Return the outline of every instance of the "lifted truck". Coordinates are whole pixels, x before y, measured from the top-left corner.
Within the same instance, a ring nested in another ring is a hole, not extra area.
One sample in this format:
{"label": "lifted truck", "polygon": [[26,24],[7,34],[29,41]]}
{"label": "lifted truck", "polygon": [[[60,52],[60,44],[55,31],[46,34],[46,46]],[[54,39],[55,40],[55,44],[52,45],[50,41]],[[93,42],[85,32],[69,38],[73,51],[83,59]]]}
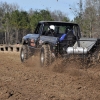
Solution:
{"label": "lifted truck", "polygon": [[75,23],[71,23],[56,21],[40,21],[37,26],[33,34],[29,34],[25,35],[22,39],[22,46],[20,54],[21,61],[23,62],[33,55],[37,54],[37,50],[39,50],[40,55],[40,62],[41,66],[49,66],[52,62],[53,64],[54,59],[59,57],[59,54],[62,57],[66,57],[66,58],[73,54],[74,58],[77,55],[81,58],[90,63],[92,62],[96,62],[96,63],[100,62],[100,39],[95,38],[91,38],[81,37],[80,29],[79,25]]}

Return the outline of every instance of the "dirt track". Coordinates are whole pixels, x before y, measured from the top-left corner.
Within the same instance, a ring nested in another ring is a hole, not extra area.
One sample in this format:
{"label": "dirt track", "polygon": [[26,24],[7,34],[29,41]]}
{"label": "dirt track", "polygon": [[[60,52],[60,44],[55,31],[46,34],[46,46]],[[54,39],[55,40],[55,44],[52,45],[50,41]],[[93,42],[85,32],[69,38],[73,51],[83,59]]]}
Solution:
{"label": "dirt track", "polygon": [[[0,100],[100,100],[100,65],[99,65],[95,67],[89,68],[87,70],[83,69],[79,69],[79,65],[74,62],[65,67],[57,67],[41,68],[33,62],[33,63],[30,61],[34,61],[34,57],[28,61],[27,62],[26,64],[22,64],[20,61],[19,57],[19,53],[9,52],[0,52]],[[35,62],[39,62],[37,61],[35,60]]]}

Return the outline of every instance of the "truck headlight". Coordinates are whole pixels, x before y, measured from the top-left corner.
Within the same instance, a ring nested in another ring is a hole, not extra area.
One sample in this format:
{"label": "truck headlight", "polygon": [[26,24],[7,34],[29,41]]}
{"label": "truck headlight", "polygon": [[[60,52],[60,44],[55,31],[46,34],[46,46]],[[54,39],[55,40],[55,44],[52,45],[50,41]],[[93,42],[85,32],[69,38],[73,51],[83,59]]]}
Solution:
{"label": "truck headlight", "polygon": [[30,41],[30,46],[34,46],[33,47],[37,44],[35,44],[35,41],[36,40],[32,39]]}

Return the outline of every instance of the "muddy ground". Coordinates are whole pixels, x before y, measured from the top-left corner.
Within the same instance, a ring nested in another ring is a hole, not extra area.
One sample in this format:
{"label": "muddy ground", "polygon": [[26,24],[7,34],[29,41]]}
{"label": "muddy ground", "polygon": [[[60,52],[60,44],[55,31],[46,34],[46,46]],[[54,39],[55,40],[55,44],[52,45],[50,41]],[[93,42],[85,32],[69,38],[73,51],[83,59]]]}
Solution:
{"label": "muddy ground", "polygon": [[100,65],[94,66],[87,69],[80,69],[80,64],[79,64],[75,61],[76,62],[71,62],[65,66],[52,66],[45,68],[41,68],[38,64],[38,59],[34,59],[34,57],[33,57],[26,62],[28,63],[24,63],[24,64],[20,62],[19,53],[13,52],[0,52],[0,100],[100,100]]}

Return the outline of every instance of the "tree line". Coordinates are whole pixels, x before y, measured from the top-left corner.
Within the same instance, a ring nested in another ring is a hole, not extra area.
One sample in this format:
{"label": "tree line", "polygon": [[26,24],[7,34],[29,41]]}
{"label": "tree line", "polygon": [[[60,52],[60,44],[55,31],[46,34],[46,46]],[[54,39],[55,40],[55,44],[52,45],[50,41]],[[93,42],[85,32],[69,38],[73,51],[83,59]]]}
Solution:
{"label": "tree line", "polygon": [[79,0],[78,7],[78,9],[76,9],[75,8],[74,13],[76,16],[74,20],[74,22],[78,23],[80,25],[82,34],[84,35],[82,36],[91,37],[96,37],[100,38],[100,19],[99,21],[100,17],[100,0],[84,0],[85,1],[84,5],[82,1],[83,1],[83,0]]}
{"label": "tree line", "polygon": [[69,19],[65,14],[60,11],[54,11],[52,12],[47,9],[46,10],[42,9],[44,10],[35,10],[31,9],[28,11],[21,10],[17,4],[8,4],[5,2],[0,2],[0,42],[2,42],[6,44],[12,44],[20,42],[18,43],[20,43],[23,36],[28,33],[33,33],[35,29],[35,28],[37,25],[38,21],[44,20],[45,21],[50,20],[48,21],[53,21],[55,20],[60,21],[64,21],[68,22],[69,20]]}
{"label": "tree line", "polygon": [[[84,0],[85,1],[83,4],[83,0],[80,0],[79,1],[79,3],[76,3],[76,8],[73,6],[72,5],[70,9],[69,7],[71,14],[72,12],[75,16],[74,20],[72,21],[68,18],[66,14],[65,14],[59,10],[53,11],[51,11],[47,9],[39,10],[35,10],[31,9],[28,11],[23,10],[16,4],[9,4],[6,2],[0,2],[0,45],[1,43],[10,44],[21,43],[21,41],[22,37],[28,33],[33,33],[38,22],[39,21],[43,20],[45,21],[49,20],[50,21],[59,21],[74,22],[79,24],[80,26],[82,35],[88,37],[100,37],[100,28],[99,30],[100,24],[100,19],[99,21],[100,15],[100,0]],[[59,0],[58,1],[59,3]]]}

